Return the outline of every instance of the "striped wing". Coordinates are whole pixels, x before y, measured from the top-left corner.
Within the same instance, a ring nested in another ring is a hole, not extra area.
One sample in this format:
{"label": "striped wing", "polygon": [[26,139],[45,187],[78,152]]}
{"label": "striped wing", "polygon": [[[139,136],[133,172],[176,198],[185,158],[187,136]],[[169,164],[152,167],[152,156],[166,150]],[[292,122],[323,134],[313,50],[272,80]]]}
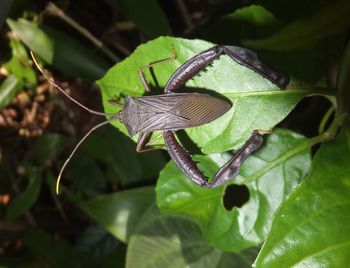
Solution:
{"label": "striped wing", "polygon": [[157,130],[175,130],[199,126],[210,122],[216,119],[225,113],[230,109],[231,105],[225,101],[207,94],[191,93],[173,93],[171,94],[167,94],[155,96],[149,96],[137,98],[133,98],[137,105],[138,117],[138,132],[147,132]]}

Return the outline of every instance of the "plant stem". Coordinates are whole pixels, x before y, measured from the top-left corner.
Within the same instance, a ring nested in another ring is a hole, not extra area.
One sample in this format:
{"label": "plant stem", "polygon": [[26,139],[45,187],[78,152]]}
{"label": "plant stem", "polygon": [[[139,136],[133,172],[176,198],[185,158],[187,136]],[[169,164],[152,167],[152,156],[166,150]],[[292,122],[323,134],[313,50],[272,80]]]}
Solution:
{"label": "plant stem", "polygon": [[318,136],[309,139],[310,146],[320,142],[325,142],[330,140],[334,138],[337,133],[344,123],[349,124],[350,100],[350,44],[348,44],[344,52],[343,59],[340,66],[337,79],[336,111],[335,116],[333,121],[327,130]]}
{"label": "plant stem", "polygon": [[350,113],[350,46],[349,42],[347,46],[345,49],[340,66],[338,73],[337,80],[337,99],[338,105],[337,114],[341,115]]}
{"label": "plant stem", "polygon": [[88,30],[82,26],[80,24],[64,13],[64,11],[51,2],[50,1],[46,8],[47,11],[51,14],[59,17],[68,24],[75,29],[89,40],[107,56],[113,61],[116,62],[120,61],[119,57],[116,55],[99,40],[94,36]]}
{"label": "plant stem", "polygon": [[318,133],[321,133],[325,131],[325,127],[331,115],[334,113],[335,109],[334,105],[332,105],[327,111],[323,117],[321,121],[319,126]]}
{"label": "plant stem", "polygon": [[309,140],[309,146],[311,147],[316,144],[322,142],[326,142],[332,140],[336,135],[341,126],[342,126],[348,115],[347,113],[336,113],[336,115],[334,119],[328,129],[319,135],[311,138]]}

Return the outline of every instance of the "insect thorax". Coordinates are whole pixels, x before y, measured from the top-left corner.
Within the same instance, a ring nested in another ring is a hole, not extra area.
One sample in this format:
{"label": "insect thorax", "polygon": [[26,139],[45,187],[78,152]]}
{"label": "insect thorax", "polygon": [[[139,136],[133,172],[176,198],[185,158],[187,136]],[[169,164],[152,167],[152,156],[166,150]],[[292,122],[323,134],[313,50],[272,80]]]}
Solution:
{"label": "insect thorax", "polygon": [[128,131],[130,136],[132,136],[136,134],[138,129],[139,122],[138,121],[138,112],[137,105],[133,99],[132,97],[126,96],[122,114],[122,120]]}

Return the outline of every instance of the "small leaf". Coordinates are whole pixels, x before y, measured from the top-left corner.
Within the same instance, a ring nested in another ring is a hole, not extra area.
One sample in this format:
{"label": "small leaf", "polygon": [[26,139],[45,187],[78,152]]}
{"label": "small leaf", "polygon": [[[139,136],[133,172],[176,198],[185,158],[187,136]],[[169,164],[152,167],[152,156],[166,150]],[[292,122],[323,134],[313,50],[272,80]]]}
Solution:
{"label": "small leaf", "polygon": [[134,21],[137,26],[144,34],[150,38],[154,38],[163,35],[171,35],[171,29],[166,17],[159,4],[156,0],[145,0],[141,1],[135,0],[120,0],[119,3],[123,12],[130,20]]}
{"label": "small leaf", "polygon": [[223,268],[239,268],[250,267],[256,255],[256,250],[252,249],[235,254],[222,252],[207,245],[202,239],[200,230],[196,224],[187,217],[170,215],[161,215],[153,205],[146,213],[139,222],[136,232],[132,236],[128,247],[126,268],[136,267],[140,268],[147,267],[157,268],[170,267],[178,268],[187,267],[210,268],[214,267]]}
{"label": "small leaf", "polygon": [[[235,207],[229,211],[224,205],[223,196],[227,194],[230,198],[229,186],[223,186],[212,189],[200,188],[189,180],[185,175],[180,172],[173,162],[169,163],[161,173],[157,183],[156,191],[157,195],[157,204],[163,213],[179,213],[188,215],[199,224],[205,238],[209,244],[226,251],[236,252],[249,247],[258,245],[263,242],[267,235],[270,227],[273,213],[306,175],[310,167],[310,154],[307,140],[303,137],[290,131],[279,129],[267,137],[266,141],[263,147],[253,155],[249,156],[241,168],[240,174],[230,182],[246,187],[249,192],[249,199],[240,207]],[[229,159],[219,154],[208,157],[196,157],[200,162],[199,168],[204,171],[209,178]],[[236,200],[240,192],[231,192],[231,198]]]}
{"label": "small leaf", "polygon": [[27,83],[29,88],[37,83],[36,75],[33,69],[29,63],[29,59],[27,51],[23,44],[18,40],[11,38],[10,41],[10,45],[12,53],[12,57],[8,62],[4,63],[4,67],[6,68],[8,72],[16,76],[17,79],[23,83]]}
{"label": "small leaf", "polygon": [[21,84],[14,75],[9,75],[0,85],[0,107],[4,107],[8,105],[16,95],[16,94],[21,88]]}
{"label": "small leaf", "polygon": [[280,208],[275,215],[270,233],[256,261],[256,267],[326,267],[347,267],[350,261],[349,255],[350,247],[350,228],[349,224],[350,218],[350,167],[349,163],[350,155],[350,130],[344,131],[334,140],[321,146],[313,160],[311,172],[308,177],[297,189]]}
{"label": "small leaf", "polygon": [[154,201],[154,187],[144,187],[131,190],[127,190],[113,194],[103,195],[79,204],[77,205],[113,235],[123,242],[127,242],[131,234],[133,234],[135,227],[141,216],[145,211]]}
{"label": "small leaf", "polygon": [[63,33],[48,27],[38,27],[38,25],[24,19],[19,19],[16,21],[8,18],[7,22],[10,27],[16,34],[27,46],[48,63],[56,67],[61,71],[69,75],[76,76],[92,81],[96,80],[102,76],[108,68],[108,64],[98,57],[89,49],[72,38]]}
{"label": "small leaf", "polygon": [[22,215],[28,211],[33,205],[36,201],[40,192],[42,181],[40,174],[38,169],[33,167],[27,167],[29,182],[26,189],[14,199],[12,201],[7,208],[5,218],[8,220],[12,220]]}
{"label": "small leaf", "polygon": [[[186,84],[187,89],[200,92],[204,89],[214,91],[224,96],[231,101],[232,107],[230,111],[215,121],[203,126],[186,130],[190,137],[205,153],[221,152],[240,147],[255,129],[271,129],[279,122],[284,119],[301,98],[308,94],[307,89],[295,84],[294,80],[286,90],[282,90],[255,72],[235,62],[227,56],[223,56],[207,68],[207,72],[202,72],[201,76],[196,76]],[[140,96],[146,93],[138,76],[138,71],[141,67],[158,60],[172,56],[172,44],[176,48],[177,54],[176,60],[160,65],[153,66],[154,72],[159,85],[162,89],[172,73],[187,60],[200,52],[210,48],[213,44],[199,40],[187,40],[178,38],[162,37],[138,47],[132,55],[122,62],[112,67],[102,79],[98,81],[103,93],[104,110],[109,113],[115,113],[118,108],[110,104],[108,100],[113,99],[115,95],[123,97],[127,95],[132,96]],[[127,135],[127,130],[123,124],[117,122],[112,123]],[[147,70],[147,79],[153,87],[156,84]]]}
{"label": "small leaf", "polygon": [[311,16],[305,19],[300,19],[293,22],[280,31],[273,35],[269,38],[260,40],[247,40],[242,43],[250,47],[261,48],[272,50],[286,50],[301,48],[306,48],[327,37],[338,34],[340,32],[347,29],[350,23],[350,5],[348,0],[339,0],[337,1],[332,1],[326,6],[316,11],[312,17]]}

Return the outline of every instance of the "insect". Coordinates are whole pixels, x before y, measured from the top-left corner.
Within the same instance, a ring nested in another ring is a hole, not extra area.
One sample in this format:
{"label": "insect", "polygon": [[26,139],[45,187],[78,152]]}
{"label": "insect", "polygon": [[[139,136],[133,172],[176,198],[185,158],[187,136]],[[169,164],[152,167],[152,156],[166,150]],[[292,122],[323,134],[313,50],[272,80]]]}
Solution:
{"label": "insect", "polygon": [[[204,69],[216,59],[225,54],[238,63],[247,67],[258,73],[269,80],[281,89],[285,88],[289,82],[289,76],[278,71],[274,70],[260,61],[256,53],[248,49],[235,46],[216,46],[196,55],[187,61],[176,70],[169,79],[164,89],[164,94],[175,94],[173,92],[194,76]],[[175,138],[174,134],[174,130],[165,130],[163,136],[168,152],[173,160],[181,171],[196,184],[202,187],[211,188],[219,186],[225,183],[237,175],[238,175],[241,165],[244,161],[251,153],[260,148],[263,143],[263,139],[262,135],[270,131],[255,130],[251,136],[246,142],[230,160],[218,170],[211,181],[209,182],[207,177],[198,169],[196,164],[191,157]]]}
{"label": "insect", "polygon": [[[47,80],[71,100],[84,109],[93,114],[111,117],[109,119],[95,126],[80,140],[61,168],[57,181],[56,190],[57,194],[61,176],[66,166],[82,142],[94,131],[98,128],[109,123],[114,120],[118,120],[124,123],[130,135],[139,134],[136,150],[140,152],[154,149],[158,147],[147,146],[147,139],[150,133],[157,130],[162,130],[166,146],[171,157],[179,168],[197,185],[210,188],[219,186],[231,179],[238,174],[240,166],[247,157],[262,145],[263,139],[261,135],[266,132],[256,130],[235,156],[218,170],[211,183],[197,167],[191,157],[175,138],[174,132],[180,129],[194,127],[208,123],[218,118],[230,109],[231,104],[226,101],[207,94],[195,93],[173,93],[180,87],[223,54],[227,55],[236,62],[249,68],[260,74],[281,88],[285,88],[290,80],[288,76],[272,69],[261,62],[254,51],[234,46],[216,46],[198,54],[181,65],[170,77],[164,89],[164,94],[160,95],[137,97],[126,96],[124,104],[119,103],[118,100],[109,100],[113,104],[123,108],[117,114],[109,114],[91,110],[74,99],[68,94],[50,77],[41,69],[32,52],[31,53],[35,65]],[[164,63],[176,58],[176,52],[173,46],[174,52],[173,56],[142,67],[139,71],[139,77],[147,92],[152,91],[147,83],[143,69],[150,68],[156,64]]]}

